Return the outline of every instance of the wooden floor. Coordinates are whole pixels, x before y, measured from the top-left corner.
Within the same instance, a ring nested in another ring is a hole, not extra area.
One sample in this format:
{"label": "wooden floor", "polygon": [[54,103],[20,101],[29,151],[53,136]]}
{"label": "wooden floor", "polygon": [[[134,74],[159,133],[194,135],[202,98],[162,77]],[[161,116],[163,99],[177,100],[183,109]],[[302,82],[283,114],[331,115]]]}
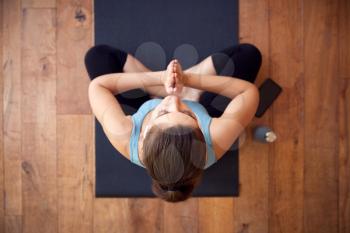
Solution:
{"label": "wooden floor", "polygon": [[[268,232],[299,233],[350,233],[350,149],[349,142],[350,120],[350,0],[241,0],[240,5],[240,41],[254,43],[260,48],[263,54],[263,64],[257,82],[258,86],[267,77],[271,77],[283,87],[283,93],[263,117],[254,120],[245,132],[246,139],[240,148],[240,173],[241,193],[239,198],[194,198],[179,204],[166,203],[158,199],[94,199],[94,119],[89,106],[87,95],[89,80],[83,64],[84,53],[93,43],[93,29],[94,21],[92,0],[2,0],[0,14],[0,59],[2,63],[0,76],[1,104],[0,198],[0,232],[11,233],[72,233],[81,232],[112,233],[148,232],[231,233],[264,233]],[[278,134],[277,142],[268,146],[251,141],[251,128],[259,123],[271,126]]]}

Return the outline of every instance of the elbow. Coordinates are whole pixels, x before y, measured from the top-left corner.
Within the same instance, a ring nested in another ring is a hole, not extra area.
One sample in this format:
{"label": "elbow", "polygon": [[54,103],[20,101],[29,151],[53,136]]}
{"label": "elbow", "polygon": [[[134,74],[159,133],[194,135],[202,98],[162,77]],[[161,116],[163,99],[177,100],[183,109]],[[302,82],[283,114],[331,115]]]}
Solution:
{"label": "elbow", "polygon": [[252,118],[253,118],[258,108],[258,107],[260,100],[260,94],[259,90],[254,84],[250,84],[248,88],[245,91],[245,95],[244,95],[247,99],[245,100],[249,101],[247,103],[249,106],[250,111],[249,112],[253,114]]}
{"label": "elbow", "polygon": [[89,83],[88,90],[89,95],[96,87],[97,84],[98,86],[98,83],[94,80],[93,80]]}
{"label": "elbow", "polygon": [[94,78],[94,79],[90,81],[89,85],[89,89],[93,87],[95,85],[97,85],[99,80],[98,81],[98,77]]}
{"label": "elbow", "polygon": [[252,94],[253,104],[252,104],[254,107],[254,116],[258,108],[260,101],[260,93],[258,88],[253,84],[250,89]]}
{"label": "elbow", "polygon": [[252,84],[252,86],[250,87],[255,96],[258,101],[259,101],[260,97],[259,89],[258,89],[256,85]]}
{"label": "elbow", "polygon": [[96,93],[98,87],[100,86],[98,82],[94,80],[92,80],[89,85],[88,88],[88,95],[90,103],[93,97]]}

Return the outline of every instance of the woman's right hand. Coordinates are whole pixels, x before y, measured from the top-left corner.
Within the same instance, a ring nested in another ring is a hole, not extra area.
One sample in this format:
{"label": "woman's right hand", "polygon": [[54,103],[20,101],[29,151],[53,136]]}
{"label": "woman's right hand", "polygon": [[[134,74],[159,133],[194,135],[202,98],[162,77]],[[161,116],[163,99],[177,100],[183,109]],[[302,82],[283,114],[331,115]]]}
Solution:
{"label": "woman's right hand", "polygon": [[174,59],[168,64],[167,69],[165,72],[165,76],[163,80],[163,82],[165,89],[168,94],[180,96],[184,85],[183,84],[183,73],[182,68],[177,59]]}

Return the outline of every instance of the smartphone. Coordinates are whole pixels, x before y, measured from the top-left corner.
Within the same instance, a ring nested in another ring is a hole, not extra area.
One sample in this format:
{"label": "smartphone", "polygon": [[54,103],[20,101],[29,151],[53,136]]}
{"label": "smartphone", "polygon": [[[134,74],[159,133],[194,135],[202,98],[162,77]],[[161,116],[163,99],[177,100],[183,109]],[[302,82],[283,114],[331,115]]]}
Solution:
{"label": "smartphone", "polygon": [[260,97],[260,101],[255,116],[257,117],[261,117],[277,98],[282,91],[282,88],[274,81],[270,78],[267,78],[261,85],[259,88]]}

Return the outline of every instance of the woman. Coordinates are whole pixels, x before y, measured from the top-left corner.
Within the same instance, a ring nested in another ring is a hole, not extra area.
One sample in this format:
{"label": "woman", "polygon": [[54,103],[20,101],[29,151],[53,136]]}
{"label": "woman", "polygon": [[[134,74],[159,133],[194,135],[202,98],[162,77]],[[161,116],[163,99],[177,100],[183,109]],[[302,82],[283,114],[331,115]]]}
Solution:
{"label": "woman", "polygon": [[[235,141],[254,116],[259,102],[259,92],[254,83],[261,64],[261,54],[255,46],[250,44],[240,44],[236,46],[231,46],[209,56],[198,64],[184,71],[176,59],[170,62],[166,70],[153,72],[146,67],[134,57],[122,50],[106,45],[97,45],[90,48],[85,57],[85,63],[91,82],[89,86],[89,98],[91,107],[95,116],[102,126],[106,135],[113,146],[124,156],[137,165],[145,167],[152,180],[152,189],[155,195],[169,202],[176,202],[185,200],[189,198],[194,188],[200,183],[204,170],[220,159]],[[225,106],[224,111],[220,111],[211,101],[217,96],[229,100]],[[136,109],[132,115],[126,115],[120,106]],[[124,95],[129,92],[129,98]]]}

